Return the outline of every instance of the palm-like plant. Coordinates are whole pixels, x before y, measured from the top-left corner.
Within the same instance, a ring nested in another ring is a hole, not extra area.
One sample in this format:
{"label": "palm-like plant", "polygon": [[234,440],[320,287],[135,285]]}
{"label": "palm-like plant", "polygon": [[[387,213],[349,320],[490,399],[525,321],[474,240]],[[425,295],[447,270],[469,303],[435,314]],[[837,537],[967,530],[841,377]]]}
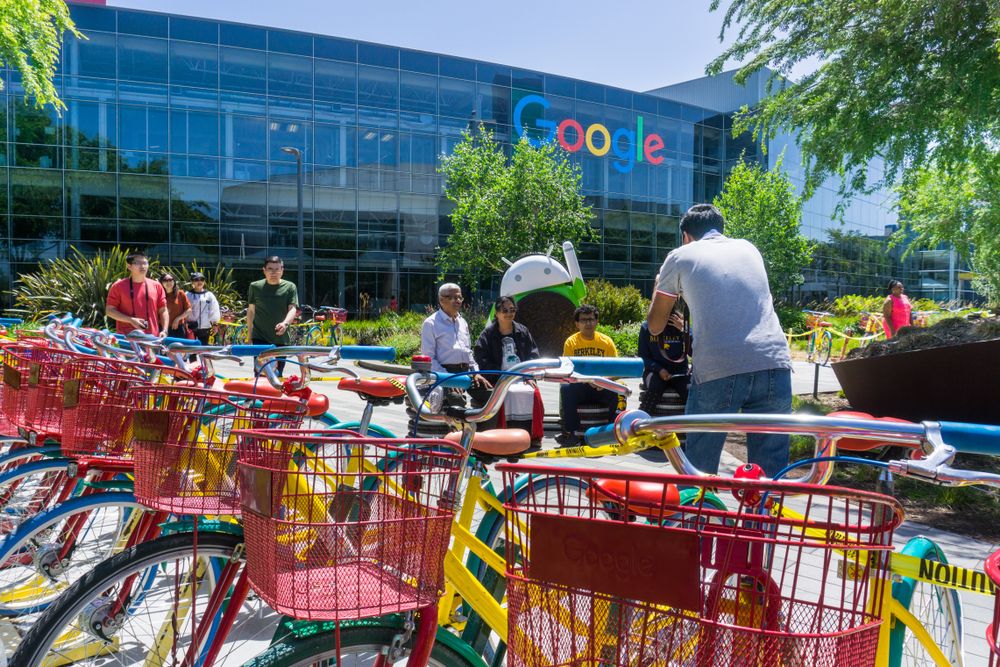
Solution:
{"label": "palm-like plant", "polygon": [[221,307],[229,309],[238,313],[246,307],[236,287],[232,269],[219,264],[211,269],[199,266],[196,259],[190,263],[164,269],[174,276],[178,289],[190,289],[190,274],[197,272],[203,273],[206,283],[205,288],[213,293],[219,301]]}

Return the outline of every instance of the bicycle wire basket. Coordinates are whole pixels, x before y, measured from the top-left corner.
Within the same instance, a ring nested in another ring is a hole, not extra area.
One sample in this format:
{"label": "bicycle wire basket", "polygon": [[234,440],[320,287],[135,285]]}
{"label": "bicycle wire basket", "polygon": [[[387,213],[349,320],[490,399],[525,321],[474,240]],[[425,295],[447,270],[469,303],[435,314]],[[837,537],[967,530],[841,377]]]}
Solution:
{"label": "bicycle wire basket", "polygon": [[17,428],[34,433],[57,437],[62,434],[62,385],[64,366],[70,361],[81,356],[77,353],[51,347],[24,345],[9,345],[4,347],[3,390],[2,406],[8,421]]}
{"label": "bicycle wire basket", "polygon": [[895,499],[867,492],[800,484],[711,478],[712,491],[677,493],[677,488],[703,485],[706,479],[675,475],[560,469],[515,464],[500,466],[509,485],[520,474],[533,474],[533,492],[505,503],[510,665],[518,667],[585,665],[800,666],[821,667],[874,665],[881,621],[880,615],[893,532],[903,516]]}
{"label": "bicycle wire basket", "polygon": [[133,399],[132,437],[135,466],[135,495],[138,501],[147,507],[176,514],[197,515],[239,515],[236,429],[282,428],[291,429],[300,426],[305,414],[305,404],[295,399],[269,398],[246,394],[226,393],[208,389],[162,385],[134,386],[130,393]]}
{"label": "bicycle wire basket", "polygon": [[992,622],[987,629],[987,641],[990,651],[990,667],[1000,667],[1000,550],[986,559],[985,570],[993,586],[993,592],[995,600]]}
{"label": "bicycle wire basket", "polygon": [[449,543],[457,485],[465,452],[458,446],[443,440],[362,438],[352,434],[333,434],[329,431],[241,431],[240,468],[243,519],[249,581],[256,592],[278,612],[302,619],[338,621],[379,616],[435,605],[443,589],[444,559]]}
{"label": "bicycle wire basket", "polygon": [[132,459],[132,415],[135,409],[135,399],[130,393],[132,388],[139,385],[184,381],[193,382],[193,378],[186,372],[171,367],[91,356],[86,356],[70,361],[65,367],[63,383],[63,429],[61,447],[63,453],[72,456],[92,455]]}

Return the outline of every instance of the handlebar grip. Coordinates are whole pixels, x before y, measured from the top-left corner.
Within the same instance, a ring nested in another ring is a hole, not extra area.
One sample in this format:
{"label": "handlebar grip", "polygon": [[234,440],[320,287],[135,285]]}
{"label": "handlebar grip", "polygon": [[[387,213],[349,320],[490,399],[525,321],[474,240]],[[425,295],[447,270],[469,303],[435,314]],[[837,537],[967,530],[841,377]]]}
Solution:
{"label": "handlebar grip", "polygon": [[574,371],[582,375],[609,377],[642,377],[644,365],[641,358],[612,358],[590,357],[568,357],[574,366]]}
{"label": "handlebar grip", "polygon": [[466,390],[472,386],[472,377],[464,374],[459,374],[437,373],[435,384],[441,387]]}
{"label": "handlebar grip", "polygon": [[592,427],[586,430],[583,437],[587,445],[595,447],[616,444],[617,440],[615,432],[615,422],[604,426],[600,426]]}
{"label": "handlebar grip", "polygon": [[953,446],[960,452],[964,453],[996,456],[1000,455],[1000,426],[955,422],[939,422],[941,434],[946,444]]}
{"label": "handlebar grip", "polygon": [[73,318],[72,318],[69,324],[71,328],[76,328],[82,325],[82,318],[77,317]]}
{"label": "handlebar grip", "polygon": [[229,349],[232,355],[244,357],[256,357],[261,353],[274,348],[274,345],[234,345]]}
{"label": "handlebar grip", "polygon": [[173,337],[164,337],[163,340],[163,345],[168,345],[178,343],[186,345],[198,344],[192,339]]}
{"label": "handlebar grip", "polygon": [[349,360],[392,361],[396,360],[396,351],[394,347],[367,346],[357,345],[346,345],[340,347],[340,354],[342,359]]}
{"label": "handlebar grip", "polygon": [[10,326],[24,323],[22,322],[24,321],[20,318],[0,317],[0,326]]}

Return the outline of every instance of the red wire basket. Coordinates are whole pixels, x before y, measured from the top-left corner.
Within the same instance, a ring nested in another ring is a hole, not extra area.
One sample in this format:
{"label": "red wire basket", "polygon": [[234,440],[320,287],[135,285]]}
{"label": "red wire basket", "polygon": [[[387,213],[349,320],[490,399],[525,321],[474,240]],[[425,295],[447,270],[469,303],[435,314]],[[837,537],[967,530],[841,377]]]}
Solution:
{"label": "red wire basket", "polygon": [[135,496],[139,502],[151,508],[177,514],[204,515],[239,515],[239,493],[237,483],[237,442],[232,432],[236,429],[280,428],[291,429],[300,426],[305,414],[305,404],[297,400],[228,393],[198,388],[155,385],[132,387],[131,394],[134,400],[132,423],[135,470]]}
{"label": "red wire basket", "polygon": [[70,351],[47,347],[24,345],[9,345],[4,348],[3,391],[2,407],[9,422],[19,429],[56,437],[60,437],[62,426],[62,381],[64,364],[81,356]]}
{"label": "red wire basket", "polygon": [[[253,432],[241,433],[240,462],[242,509],[249,581],[262,598],[278,612],[302,619],[341,621],[407,611],[435,604],[443,588],[444,558],[449,542],[458,480],[465,452],[457,445],[441,440],[419,439],[391,440],[342,435],[331,436],[329,431]],[[374,467],[374,461],[389,461],[381,470]],[[359,476],[362,460],[370,463]]]}
{"label": "red wire basket", "polygon": [[1000,667],[1000,550],[986,559],[985,570],[993,585],[995,600],[993,619],[987,630],[987,642],[991,652],[990,667]]}
{"label": "red wire basket", "polygon": [[135,400],[129,391],[136,386],[161,382],[194,381],[190,374],[170,367],[89,356],[72,360],[65,366],[63,384],[63,421],[61,449],[64,454],[72,456],[94,455],[128,459],[132,458],[132,414],[135,409]]}
{"label": "red wire basket", "polygon": [[[902,521],[902,510],[893,498],[853,490],[798,484],[711,478],[712,492],[700,493],[682,506],[677,489],[705,483],[701,478],[642,473],[572,470],[523,465],[502,465],[508,485],[521,473],[534,475],[533,493],[507,501],[506,532],[510,666],[622,665],[671,664],[706,667],[739,665],[749,667],[875,665],[882,598],[894,528]],[[798,513],[777,512],[779,506]]]}

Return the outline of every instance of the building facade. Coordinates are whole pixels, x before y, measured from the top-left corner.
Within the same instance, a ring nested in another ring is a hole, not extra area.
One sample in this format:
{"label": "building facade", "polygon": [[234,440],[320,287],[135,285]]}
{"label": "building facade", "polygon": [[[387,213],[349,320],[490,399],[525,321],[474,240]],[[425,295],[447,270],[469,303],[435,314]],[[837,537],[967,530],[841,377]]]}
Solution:
{"label": "building facade", "polygon": [[[473,122],[485,122],[508,147],[525,131],[534,140],[557,140],[578,164],[601,241],[579,249],[584,276],[632,283],[648,291],[663,256],[678,243],[678,216],[695,202],[710,201],[720,188],[726,170],[742,153],[763,160],[748,139],[730,137],[730,111],[663,90],[647,94],[496,64],[320,35],[86,4],[74,4],[71,12],[86,41],[67,35],[56,85],[68,108],[61,114],[24,103],[16,71],[2,73],[7,84],[0,102],[0,290],[44,259],[66,255],[72,246],[86,253],[117,244],[144,249],[166,263],[228,264],[242,283],[258,278],[264,256],[282,254],[292,277],[297,249],[297,167],[291,147],[303,153],[306,285],[299,288],[311,302],[356,308],[363,293],[377,309],[397,294],[403,307],[419,309],[435,300],[435,249],[447,240],[449,203],[443,196],[439,164]],[[882,229],[890,220],[880,208],[859,230]]]}

